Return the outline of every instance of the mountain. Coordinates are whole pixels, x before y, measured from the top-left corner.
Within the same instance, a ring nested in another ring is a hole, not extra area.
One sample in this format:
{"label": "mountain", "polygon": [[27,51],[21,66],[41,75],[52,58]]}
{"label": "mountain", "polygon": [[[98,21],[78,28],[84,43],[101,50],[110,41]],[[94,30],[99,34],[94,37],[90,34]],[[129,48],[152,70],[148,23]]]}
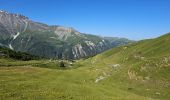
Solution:
{"label": "mountain", "polygon": [[79,58],[92,56],[109,49],[113,47],[123,45],[133,41],[127,40],[129,39],[117,38],[108,38],[82,33],[81,33],[73,28],[54,25],[55,26],[51,26],[46,24],[35,22],[24,16],[20,14],[17,14],[9,13],[5,11],[1,10],[0,13],[0,45],[8,47],[13,50],[18,51],[27,52],[31,54],[40,56],[53,58],[57,58],[62,59],[60,58],[71,59],[77,59]]}
{"label": "mountain", "polygon": [[[59,100],[169,100],[170,96],[170,33],[163,36],[153,39],[144,40],[134,43],[114,48],[93,57],[89,57],[88,59],[83,59],[75,61],[62,60],[43,59],[24,61],[6,58],[0,58],[0,90],[1,100],[15,100],[22,99],[35,100],[39,99],[52,100],[56,99]],[[61,62],[64,62],[64,68],[60,66]]]}
{"label": "mountain", "polygon": [[117,84],[116,86],[121,88],[127,91],[127,90],[137,94],[153,98],[163,100],[168,100],[170,91],[169,92],[170,84],[170,33],[169,33],[154,39],[150,39],[144,40],[134,43],[127,45],[114,48],[84,61],[82,61],[82,65],[85,66],[90,66],[94,69],[99,70],[98,76],[99,74],[100,76],[96,82],[100,81],[101,79],[103,84],[108,83],[107,85],[112,84]]}

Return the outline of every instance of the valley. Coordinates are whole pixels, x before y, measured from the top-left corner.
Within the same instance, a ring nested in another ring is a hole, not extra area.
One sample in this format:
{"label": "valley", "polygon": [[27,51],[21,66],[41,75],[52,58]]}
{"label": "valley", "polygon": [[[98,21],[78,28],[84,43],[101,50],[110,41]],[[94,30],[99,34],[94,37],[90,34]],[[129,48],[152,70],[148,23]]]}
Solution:
{"label": "valley", "polygon": [[[70,61],[69,60],[59,60],[42,58],[38,58],[24,61],[19,59],[12,58],[8,55],[0,58],[0,98],[3,100],[9,99],[16,100],[20,99],[47,100],[51,100],[55,99],[60,100],[169,100],[170,96],[170,52],[170,32],[160,37],[153,39],[144,40],[126,45],[117,47],[106,51],[93,57]],[[59,63],[64,62],[65,67],[61,67]]]}
{"label": "valley", "polygon": [[170,24],[170,0],[12,0],[0,0],[0,100],[170,100]]}

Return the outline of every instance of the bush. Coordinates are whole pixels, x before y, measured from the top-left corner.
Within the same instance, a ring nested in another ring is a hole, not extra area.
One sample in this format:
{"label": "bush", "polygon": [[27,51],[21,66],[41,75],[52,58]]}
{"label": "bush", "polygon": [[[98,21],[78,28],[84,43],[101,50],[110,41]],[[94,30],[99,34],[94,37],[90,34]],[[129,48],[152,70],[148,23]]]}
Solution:
{"label": "bush", "polygon": [[59,65],[59,67],[65,67],[65,65],[63,61],[61,61]]}

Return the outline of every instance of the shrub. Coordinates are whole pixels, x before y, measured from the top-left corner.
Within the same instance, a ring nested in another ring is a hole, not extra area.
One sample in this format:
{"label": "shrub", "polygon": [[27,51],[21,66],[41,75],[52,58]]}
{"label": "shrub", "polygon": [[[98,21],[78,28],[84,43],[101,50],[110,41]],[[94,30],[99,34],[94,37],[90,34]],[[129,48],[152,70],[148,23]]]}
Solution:
{"label": "shrub", "polygon": [[65,65],[63,61],[61,61],[59,65],[59,67],[65,67]]}

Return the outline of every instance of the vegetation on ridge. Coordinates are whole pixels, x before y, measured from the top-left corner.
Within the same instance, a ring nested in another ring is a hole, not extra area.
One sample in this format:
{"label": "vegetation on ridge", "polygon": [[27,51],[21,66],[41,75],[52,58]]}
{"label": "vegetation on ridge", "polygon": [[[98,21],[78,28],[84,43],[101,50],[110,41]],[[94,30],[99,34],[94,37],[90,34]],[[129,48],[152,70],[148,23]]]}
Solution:
{"label": "vegetation on ridge", "polygon": [[40,59],[40,57],[29,54],[24,52],[19,52],[21,51],[17,52],[5,47],[1,47],[0,45],[0,57],[3,58],[10,58],[18,60],[24,60],[22,61],[33,60]]}

